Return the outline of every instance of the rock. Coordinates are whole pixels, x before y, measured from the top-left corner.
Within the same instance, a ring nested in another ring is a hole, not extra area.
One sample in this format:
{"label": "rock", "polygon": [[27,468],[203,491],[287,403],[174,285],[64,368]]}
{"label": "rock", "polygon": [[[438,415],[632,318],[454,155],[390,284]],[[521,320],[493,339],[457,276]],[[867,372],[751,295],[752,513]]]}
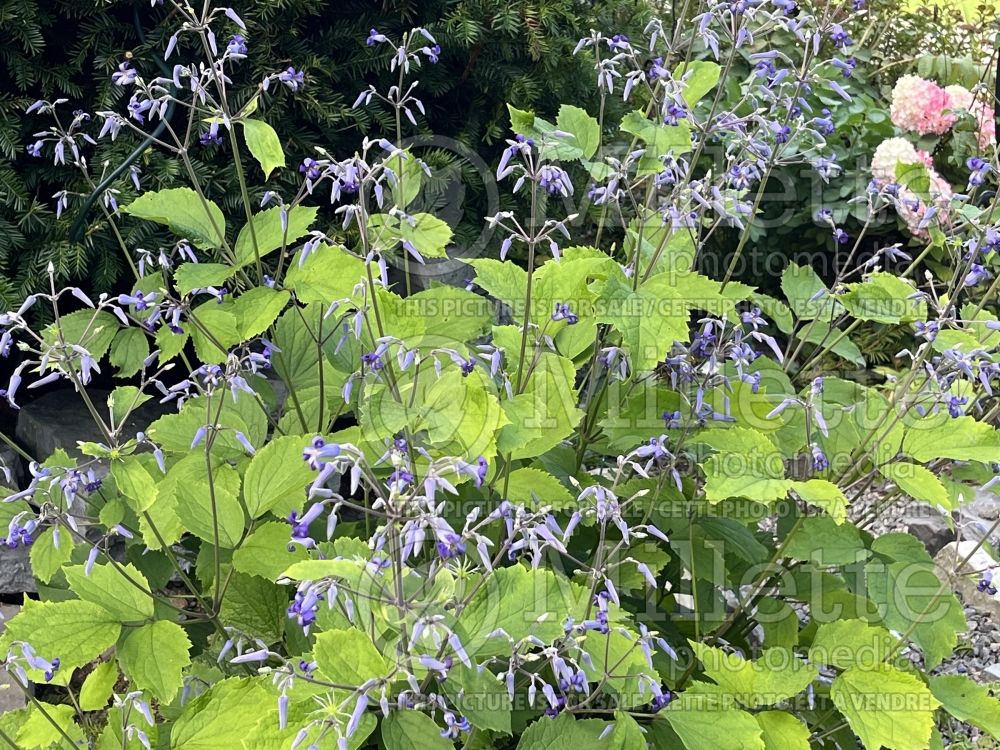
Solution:
{"label": "rock", "polygon": [[[103,442],[103,437],[80,396],[73,389],[64,389],[45,394],[36,400],[24,405],[18,415],[15,437],[27,452],[39,460],[43,460],[61,447],[72,455],[79,455],[76,446],[78,441]],[[150,423],[160,416],[173,410],[172,406],[160,404],[154,399],[135,410],[124,428],[124,434],[131,437],[138,431],[146,429]],[[106,417],[108,391],[94,389],[87,392],[99,411]]]}
{"label": "rock", "polygon": [[[950,581],[963,602],[983,613],[987,613],[995,620],[1000,619],[1000,598],[976,590],[979,579],[977,572],[989,569],[996,570],[998,563],[981,547],[977,550],[978,543],[970,541],[948,543],[936,555],[935,560],[944,580]],[[974,553],[960,572],[958,566],[970,553]]]}
{"label": "rock", "polygon": [[[24,708],[27,702],[23,693],[4,670],[0,670],[0,714]],[[0,633],[3,629],[5,621],[16,615],[19,610],[18,606],[0,604]],[[1,561],[0,565],[5,565]]]}
{"label": "rock", "polygon": [[991,681],[1000,681],[1000,664],[994,664],[984,669],[984,677],[987,677]]}
{"label": "rock", "polygon": [[[24,473],[23,462],[19,454],[7,445],[0,443],[0,486],[15,488],[20,488]],[[8,481],[7,474],[8,470],[10,473],[10,477]]]}
{"label": "rock", "polygon": [[950,526],[948,517],[932,511],[928,507],[923,513],[917,514],[912,513],[903,516],[902,522],[908,533],[921,541],[927,549],[930,555],[935,556],[947,543],[955,541],[956,537],[954,529]]}
{"label": "rock", "polygon": [[974,500],[970,503],[962,507],[962,513],[966,512],[983,520],[993,523],[1000,517],[1000,496],[990,491],[976,490]]}
{"label": "rock", "polygon": [[[36,584],[32,574],[29,556],[29,549],[22,546],[12,550],[3,545],[0,549],[0,595],[21,594],[25,592],[37,592]],[[6,534],[6,527],[0,533]]]}

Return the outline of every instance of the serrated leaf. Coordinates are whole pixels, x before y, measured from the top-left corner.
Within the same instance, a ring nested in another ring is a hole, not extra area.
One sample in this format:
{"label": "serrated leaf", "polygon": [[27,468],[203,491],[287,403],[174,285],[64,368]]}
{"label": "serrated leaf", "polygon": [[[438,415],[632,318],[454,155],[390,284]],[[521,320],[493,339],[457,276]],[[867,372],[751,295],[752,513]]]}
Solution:
{"label": "serrated leaf", "polygon": [[680,64],[674,69],[673,77],[674,81],[683,81],[684,88],[682,96],[689,107],[693,107],[715,87],[720,79],[721,71],[720,65],[711,61],[698,60]]}
{"label": "serrated leaf", "polygon": [[748,660],[737,654],[733,654],[692,641],[690,646],[703,666],[704,672],[729,696],[748,708],[756,708],[781,702],[801,693],[820,674],[816,667],[789,655],[782,649],[765,650],[757,660]]}
{"label": "serrated leaf", "polygon": [[287,617],[288,596],[285,589],[261,577],[235,573],[230,577],[220,614],[222,622],[261,639],[268,643],[275,643],[281,639]]}
{"label": "serrated leaf", "polygon": [[441,684],[441,688],[454,708],[468,719],[475,728],[511,734],[511,713],[513,706],[505,685],[486,667],[469,668],[457,662]]}
{"label": "serrated leaf", "polygon": [[236,546],[244,532],[245,514],[239,501],[240,475],[233,467],[223,463],[213,464],[212,482],[208,478],[204,454],[193,453],[172,467],[160,485],[161,491],[170,491],[176,500],[176,513],[186,529],[205,541],[229,548]]}
{"label": "serrated leaf", "polygon": [[798,718],[789,713],[782,711],[764,711],[755,716],[763,732],[763,737],[765,750],[809,750],[810,746],[809,739],[811,734],[809,728]]}
{"label": "serrated leaf", "polygon": [[896,484],[899,489],[912,498],[928,503],[935,507],[951,508],[950,498],[947,490],[937,476],[925,467],[907,462],[897,462],[880,466],[880,471],[886,479]]}
{"label": "serrated leaf", "polygon": [[763,731],[753,715],[728,705],[719,706],[711,696],[693,695],[682,695],[673,701],[661,714],[684,744],[686,750],[764,750]]}
{"label": "serrated leaf", "polygon": [[299,509],[306,498],[305,488],[315,479],[315,474],[303,459],[303,450],[307,444],[307,438],[296,436],[283,436],[272,440],[256,453],[251,461],[244,477],[244,496],[248,512],[253,519],[279,506],[283,509]]}
{"label": "serrated leaf", "polygon": [[121,208],[123,212],[140,219],[153,221],[166,226],[177,236],[188,239],[201,249],[216,249],[223,246],[225,239],[225,218],[220,208],[210,200],[203,201],[195,191],[188,187],[163,189],[155,192],[147,192],[128,205]]}
{"label": "serrated leaf", "polygon": [[513,502],[532,507],[550,506],[555,509],[570,507],[576,503],[574,496],[552,475],[539,469],[527,467],[511,471],[507,485],[507,498]]}
{"label": "serrated leaf", "polygon": [[[254,215],[251,221],[242,228],[237,238],[235,246],[236,260],[238,267],[254,263],[257,257],[263,258],[283,246],[290,247],[308,233],[314,222],[319,208],[299,205],[287,211],[287,233],[282,224],[282,207],[278,206],[267,209]],[[255,240],[257,251],[255,255]]]}
{"label": "serrated leaf", "polygon": [[73,539],[68,530],[64,529],[60,530],[55,526],[50,526],[35,540],[31,547],[30,556],[33,575],[44,583],[48,583],[63,565],[70,560],[74,545]]}
{"label": "serrated leaf", "polygon": [[916,677],[888,666],[870,670],[850,668],[836,678],[830,688],[830,694],[833,701],[868,750],[878,750],[884,746],[890,750],[925,750],[928,746],[934,722],[934,711],[939,703],[924,684]]}
{"label": "serrated leaf", "polygon": [[78,701],[83,711],[95,711],[104,709],[111,698],[111,694],[119,676],[118,669],[114,659],[98,663],[92,671],[88,674],[81,687]]}
{"label": "serrated leaf", "polygon": [[600,145],[601,135],[598,121],[581,108],[570,105],[564,104],[560,106],[555,125],[557,129],[572,134],[575,144],[580,150],[584,159],[591,159]]}
{"label": "serrated leaf", "polygon": [[826,516],[812,516],[802,520],[801,527],[787,538],[785,551],[787,555],[796,559],[813,561],[820,565],[849,565],[865,559],[871,554],[866,548],[856,528],[849,524],[838,524],[833,518]]}
{"label": "serrated leaf", "polygon": [[143,331],[137,328],[123,328],[117,333],[110,346],[109,355],[109,362],[118,370],[117,375],[124,378],[129,377],[137,373],[142,369],[144,360],[149,356],[150,351],[147,336]]}
{"label": "serrated leaf", "polygon": [[718,451],[701,464],[706,477],[705,496],[712,503],[735,497],[745,497],[761,502],[771,502],[785,497],[792,485],[790,480],[785,479],[783,457],[770,438],[762,432],[747,427],[736,427],[727,429],[712,429],[700,431],[692,440],[709,445]]}
{"label": "serrated leaf", "polygon": [[120,623],[104,608],[87,601],[71,600],[59,602],[43,602],[23,608],[19,614],[6,623],[7,634],[13,641],[24,641],[30,644],[36,653],[47,660],[60,658],[60,670],[72,670],[89,662],[116,642],[121,628]]}
{"label": "serrated leaf", "polygon": [[155,503],[158,493],[157,483],[144,465],[139,455],[131,455],[112,463],[111,474],[119,491],[126,499],[130,507],[137,513],[143,512]]}
{"label": "serrated leaf", "polygon": [[273,127],[260,120],[244,119],[240,121],[243,127],[244,135],[249,151],[259,163],[264,173],[265,181],[269,178],[274,169],[285,166],[285,158],[279,137]]}
{"label": "serrated leaf", "polygon": [[929,677],[929,685],[932,693],[946,711],[960,721],[971,724],[988,733],[996,739],[1000,739],[1000,700],[990,695],[988,689],[961,675],[942,675]]}
{"label": "serrated leaf", "polygon": [[138,688],[149,691],[164,704],[169,704],[183,684],[182,672],[191,662],[189,654],[190,642],[183,629],[176,623],[164,619],[126,631],[118,645],[118,657],[124,673],[134,681]]}
{"label": "serrated leaf", "polygon": [[261,577],[271,581],[276,581],[280,575],[294,563],[307,558],[307,553],[303,545],[293,545],[289,543],[291,530],[289,524],[282,522],[271,522],[262,525],[249,535],[233,556],[233,565],[240,572]]}
{"label": "serrated leaf", "polygon": [[60,750],[67,750],[70,746],[63,733],[73,739],[74,743],[83,741],[83,731],[73,720],[76,714],[73,706],[62,704],[52,704],[41,702],[28,708],[27,718],[16,733],[17,747],[22,750],[56,747]]}
{"label": "serrated leaf", "polygon": [[823,509],[838,525],[847,520],[848,499],[842,490],[835,484],[826,480],[818,479],[812,479],[805,481],[796,481],[791,483],[791,489],[805,502]]}
{"label": "serrated leaf", "polygon": [[382,655],[376,648],[369,635],[357,629],[335,630],[323,631],[317,635],[314,651],[318,671],[329,681],[349,685],[360,685],[372,679],[384,677],[390,672],[390,668]]}
{"label": "serrated leaf", "polygon": [[416,710],[404,710],[393,712],[381,722],[381,737],[385,750],[453,750],[453,743],[441,736],[439,727],[428,715]]}
{"label": "serrated leaf", "polygon": [[553,719],[544,716],[536,720],[526,729],[517,745],[516,750],[587,750],[606,747],[605,742],[601,740],[601,735],[609,725],[605,722],[595,719],[575,719],[571,714],[563,712]]}
{"label": "serrated leaf", "polygon": [[890,655],[893,641],[889,633],[885,628],[855,619],[844,619],[821,624],[818,628],[809,651],[809,661],[815,664],[825,664],[844,669],[855,667],[870,669],[877,667]]}
{"label": "serrated leaf", "polygon": [[100,606],[106,610],[119,621],[130,622],[140,621],[153,616],[154,608],[153,600],[149,594],[149,584],[140,571],[130,564],[117,567],[110,564],[93,565],[88,576],[85,565],[65,567],[66,577],[70,587],[80,598]]}
{"label": "serrated leaf", "polygon": [[170,750],[217,750],[221,748],[240,747],[247,730],[269,714],[277,724],[275,699],[262,686],[252,679],[229,678],[218,682],[200,696],[186,705],[182,714],[176,721],[170,732]]}
{"label": "serrated leaf", "polygon": [[193,290],[222,286],[235,271],[233,267],[227,264],[213,263],[197,263],[190,262],[179,265],[173,272],[174,283],[180,295],[189,295]]}
{"label": "serrated leaf", "polygon": [[1000,433],[991,425],[969,416],[953,418],[946,414],[937,414],[925,418],[909,426],[903,440],[902,451],[918,461],[925,462],[940,458],[946,458],[961,461],[979,461],[985,463],[1000,462]]}

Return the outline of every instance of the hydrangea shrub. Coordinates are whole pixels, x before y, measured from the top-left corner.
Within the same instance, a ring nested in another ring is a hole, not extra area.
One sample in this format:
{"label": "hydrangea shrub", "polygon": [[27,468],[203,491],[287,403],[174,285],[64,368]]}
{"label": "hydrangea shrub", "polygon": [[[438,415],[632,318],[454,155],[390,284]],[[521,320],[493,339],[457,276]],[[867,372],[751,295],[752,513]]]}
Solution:
{"label": "hydrangea shrub", "polygon": [[[992,209],[951,194],[954,222],[935,236],[952,272],[938,279],[897,246],[847,263],[829,286],[812,267],[792,264],[781,275],[781,300],[732,279],[773,169],[793,163],[836,174],[823,110],[853,100],[842,74],[850,38],[829,16],[800,13],[793,2],[741,2],[701,6],[693,29],[654,20],[641,41],[595,31],[576,48],[594,64],[602,104],[595,113],[564,105],[553,123],[511,104],[512,132],[495,178],[526,199],[527,214],[500,212],[484,220],[502,244],[500,258],[477,257],[469,288],[435,285],[407,295],[402,281],[446,259],[452,228],[436,215],[411,209],[429,170],[400,144],[407,125],[422,115],[418,72],[440,56],[436,39],[420,27],[398,39],[370,31],[400,83],[386,91],[362,90],[355,106],[387,108],[397,132],[364,140],[353,155],[296,155],[301,182],[294,195],[271,189],[253,205],[244,176],[251,159],[266,173],[293,169],[280,137],[257,115],[258,102],[227,99],[227,72],[247,54],[240,16],[228,8],[176,4],[179,32],[202,43],[205,60],[175,64],[171,77],[148,78],[128,64],[115,75],[134,92],[127,109],[52,126],[31,148],[73,163],[84,159],[90,139],[159,123],[168,107],[182,108],[186,128],[168,128],[157,144],[187,172],[191,187],[146,192],[117,211],[170,229],[177,243],[140,257],[132,292],[92,299],[75,287],[36,295],[2,317],[1,349],[20,358],[3,396],[14,407],[26,389],[64,380],[77,390],[103,438],[32,462],[30,485],[5,497],[6,545],[27,545],[44,594],[8,622],[0,641],[5,667],[17,685],[48,685],[23,711],[0,718],[0,739],[13,747],[195,748],[706,748],[886,747],[896,750],[941,746],[935,719],[947,714],[997,735],[997,700],[964,676],[932,676],[967,627],[961,605],[919,541],[904,534],[871,535],[880,508],[905,495],[928,512],[951,512],[994,479],[1000,448],[993,388],[998,371]],[[248,221],[233,228],[206,194],[187,154],[201,140],[230,148]],[[866,360],[850,333],[866,321],[907,332],[909,366],[876,382],[856,377]],[[726,272],[715,278],[695,271],[705,240],[722,227],[739,232]],[[774,46],[748,54],[768,71],[742,79],[740,106],[718,107],[735,60],[763,39]],[[895,169],[857,198],[874,217],[902,178]],[[137,407],[155,399],[174,408],[137,435],[124,427]],[[91,397],[93,377],[109,368],[124,380],[103,403]],[[303,88],[298,69],[284,65],[259,85]],[[35,304],[51,307],[53,324],[35,331],[24,317]],[[851,506],[875,483],[893,488],[863,513]],[[609,98],[623,96],[632,109],[619,121],[604,116]],[[860,244],[829,218],[837,243]],[[61,102],[39,102],[33,112],[58,115]],[[605,241],[610,227],[622,228],[623,243]],[[504,258],[516,246],[527,266]]]}

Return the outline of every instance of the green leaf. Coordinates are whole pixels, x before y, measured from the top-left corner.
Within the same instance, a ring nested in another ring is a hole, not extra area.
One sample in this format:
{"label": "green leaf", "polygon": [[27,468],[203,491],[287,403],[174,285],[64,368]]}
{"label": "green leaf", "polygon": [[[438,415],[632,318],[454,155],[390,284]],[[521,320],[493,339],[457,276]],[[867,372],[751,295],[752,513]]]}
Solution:
{"label": "green leaf", "polygon": [[822,565],[849,565],[865,559],[870,554],[864,545],[856,528],[849,524],[839,524],[830,516],[814,516],[803,519],[798,531],[788,536],[785,552],[790,557],[801,560],[809,560]]}
{"label": "green leaf", "polygon": [[73,739],[74,743],[83,742],[83,731],[73,720],[76,714],[73,706],[62,704],[56,705],[43,702],[28,708],[28,717],[17,731],[16,740],[19,750],[34,750],[38,748],[48,748],[55,746],[62,750],[66,750],[70,745],[63,736],[62,731]]}
{"label": "green leaf", "polygon": [[644,142],[647,151],[640,163],[640,170],[657,172],[663,170],[663,165],[654,166],[664,156],[671,154],[678,155],[691,151],[691,132],[690,125],[682,119],[677,125],[666,125],[647,118],[642,112],[634,111],[625,115],[621,122],[621,130],[635,136]]}
{"label": "green leaf", "polygon": [[830,689],[831,698],[867,750],[878,750],[884,746],[890,750],[925,750],[928,746],[934,722],[934,711],[939,703],[924,684],[916,677],[888,666],[870,670],[850,668],[834,679]]}
{"label": "green leaf", "polygon": [[133,680],[138,688],[149,691],[164,704],[169,704],[183,684],[182,672],[191,662],[189,654],[190,642],[183,629],[176,623],[164,619],[126,631],[118,645],[118,657],[124,673]]}
{"label": "green leaf", "polygon": [[805,502],[823,509],[838,524],[842,524],[847,518],[848,499],[841,489],[836,485],[826,480],[818,479],[812,479],[805,481],[796,481],[791,483],[791,489]]}
{"label": "green leaf", "polygon": [[856,319],[888,324],[907,323],[926,320],[927,314],[927,303],[921,299],[912,299],[916,291],[915,287],[906,280],[887,272],[877,272],[871,274],[862,282],[846,285],[847,291],[837,296],[840,302]]}
{"label": "green leaf", "polygon": [[866,669],[874,669],[889,656],[894,642],[885,628],[856,619],[845,619],[821,624],[818,628],[809,651],[809,661],[815,664],[825,664],[844,669],[859,667]]}
{"label": "green leaf", "polygon": [[368,634],[356,629],[334,629],[317,634],[314,655],[318,669],[329,681],[347,685],[358,686],[372,679],[384,677],[389,674],[390,668]]}
{"label": "green leaf", "polygon": [[200,696],[186,705],[182,714],[176,721],[170,732],[170,750],[212,750],[240,747],[248,729],[270,713],[277,724],[275,701],[266,689],[252,679],[229,678],[218,682]]}
{"label": "green leaf", "polygon": [[700,465],[706,476],[705,495],[710,502],[716,502],[735,497],[745,497],[761,502],[771,502],[785,497],[792,483],[784,477],[783,457],[770,438],[762,432],[747,427],[736,427],[727,429],[710,429],[701,431],[692,439],[715,448],[717,452]]}
{"label": "green leaf", "polygon": [[162,492],[169,488],[176,500],[176,512],[186,529],[210,544],[217,542],[224,548],[234,548],[244,533],[245,515],[239,501],[240,475],[231,465],[220,463],[214,464],[211,483],[207,475],[205,457],[194,452],[172,467],[160,485]]}
{"label": "green leaf", "polygon": [[60,658],[60,670],[70,670],[88,663],[114,644],[122,626],[106,609],[90,602],[78,600],[69,601],[36,603],[24,607],[19,614],[7,622],[6,634],[11,640],[28,642],[39,656],[48,660]]}
{"label": "green leaf", "polygon": [[843,307],[831,296],[822,280],[810,266],[802,266],[791,262],[782,273],[781,286],[789,305],[800,320],[810,320],[817,318],[823,321],[831,321]]}
{"label": "green leaf", "polygon": [[507,486],[507,498],[513,502],[532,507],[550,506],[554,509],[568,508],[575,504],[575,497],[554,476],[542,470],[528,467],[515,470],[510,474]]}
{"label": "green leaf", "polygon": [[453,743],[441,736],[439,726],[428,715],[416,710],[392,711],[381,723],[381,737],[385,750],[454,750]]}
{"label": "green leaf", "polygon": [[441,689],[449,699],[449,703],[476,728],[511,734],[511,713],[513,706],[505,685],[486,667],[472,668],[456,663],[448,674],[448,678],[441,682]]}
{"label": "green leaf", "polygon": [[448,224],[434,215],[426,213],[411,214],[408,219],[387,214],[376,214],[370,217],[368,230],[372,233],[371,241],[377,248],[389,250],[408,240],[423,258],[447,258],[446,248],[452,237],[452,230]]}
{"label": "green leaf", "polygon": [[590,659],[590,666],[584,661],[584,670],[591,682],[604,685],[604,689],[614,696],[616,706],[626,710],[633,709],[649,702],[648,681],[657,679],[657,673],[650,668],[641,648],[636,648],[638,635],[623,628],[612,628],[608,634],[589,632],[583,646]]}
{"label": "green leaf", "polygon": [[289,247],[308,233],[318,213],[318,208],[299,205],[287,211],[287,233],[283,227],[281,219],[283,208],[278,206],[267,209],[254,215],[251,221],[242,228],[236,241],[235,250],[237,266],[242,266],[255,262],[254,239],[258,249],[259,257],[262,258],[284,246]]}
{"label": "green leaf", "polygon": [[683,98],[689,107],[693,107],[718,84],[721,73],[721,68],[717,63],[709,61],[693,61],[688,63],[680,63],[674,70],[673,79],[684,83]]}
{"label": "green leaf", "polygon": [[288,596],[286,589],[260,577],[236,573],[230,577],[219,618],[228,626],[234,626],[263,640],[268,643],[278,642],[282,637],[287,617]]}
{"label": "green leaf", "polygon": [[961,675],[944,675],[929,677],[930,690],[946,711],[960,721],[971,724],[988,733],[996,739],[1000,739],[1000,700],[990,695],[988,689]]}
{"label": "green leaf", "polygon": [[544,716],[536,720],[526,729],[517,745],[515,750],[596,750],[607,746],[606,741],[602,742],[600,736],[609,724],[596,719],[577,720],[567,713],[561,713],[553,719]]}
{"label": "green leaf", "polygon": [[930,204],[932,200],[930,192],[931,182],[929,168],[922,162],[907,162],[897,161],[895,168],[896,182],[908,188],[924,202]]}
{"label": "green leaf", "polygon": [[909,426],[903,440],[902,451],[918,461],[925,462],[940,458],[945,458],[962,461],[978,461],[986,463],[1000,462],[1000,432],[989,424],[968,416],[952,418],[947,414],[937,414],[925,418]]}
{"label": "green leaf", "polygon": [[[318,303],[325,307],[336,301],[353,299],[354,295],[354,288],[366,278],[365,264],[362,260],[349,253],[343,246],[323,243],[300,265],[297,260],[290,265],[285,280],[285,287],[294,291],[297,299],[304,304]],[[377,277],[377,268],[372,275]]]}
{"label": "green leaf", "polygon": [[763,737],[765,750],[809,750],[810,746],[809,740],[810,734],[809,728],[798,718],[789,713],[782,711],[765,711],[755,715],[763,733]]}
{"label": "green leaf", "polygon": [[157,483],[143,464],[143,458],[137,454],[112,462],[111,474],[119,491],[126,499],[129,505],[135,512],[140,513],[146,510],[156,502],[158,491]]}
{"label": "green leaf", "polygon": [[306,497],[306,488],[314,480],[314,473],[301,456],[308,439],[298,436],[283,436],[272,440],[257,452],[251,461],[244,477],[244,496],[248,512],[253,519],[278,506],[283,510],[300,508]]}
{"label": "green leaf", "polygon": [[77,345],[87,350],[95,360],[100,360],[107,352],[121,326],[117,318],[109,312],[86,309],[60,316],[58,330],[55,323],[49,325],[43,331],[43,339],[50,344],[57,344],[63,341],[70,346]]}
{"label": "green leaf", "polygon": [[257,528],[233,554],[233,563],[237,571],[275,581],[293,563],[307,558],[307,551],[300,545],[290,545],[290,528],[286,522],[269,522]]}
{"label": "green leaf", "polygon": [[577,407],[577,390],[575,386],[575,369],[571,360],[552,354],[542,354],[521,393],[501,404],[507,422],[502,428],[497,443],[500,452],[511,452],[511,458],[515,460],[539,456],[556,446],[574,433],[575,427],[583,416],[583,412]]}
{"label": "green leaf", "polygon": [[755,662],[691,640],[692,649],[702,663],[705,674],[715,682],[727,694],[743,705],[752,708],[779,703],[801,693],[819,674],[818,668],[789,655],[784,649],[765,650]]}
{"label": "green leaf", "polygon": [[608,279],[602,294],[602,311],[597,317],[599,322],[611,324],[622,336],[622,345],[628,354],[632,369],[641,372],[647,372],[655,368],[676,341],[687,342],[689,309],[671,283],[664,286],[665,274],[653,277],[635,291],[619,277],[615,276]]}
{"label": "green leaf", "polygon": [[598,121],[581,108],[570,105],[562,104],[559,110],[556,122],[556,129],[572,134],[576,145],[580,150],[584,159],[591,159],[600,145],[601,135]]}
{"label": "green leaf", "polygon": [[74,547],[74,543],[69,531],[55,526],[50,526],[35,540],[31,547],[30,556],[33,575],[44,583],[49,583],[62,566],[69,561]]}
{"label": "green leaf", "polygon": [[137,218],[156,222],[166,226],[176,235],[189,240],[198,247],[204,249],[217,249],[222,247],[225,241],[225,218],[220,208],[210,200],[202,200],[196,192],[189,188],[172,188],[143,194],[130,204],[121,208],[122,211]]}
{"label": "green leaf", "polygon": [[647,750],[647,744],[645,736],[639,724],[627,713],[623,711],[615,711],[615,726],[610,736],[610,742],[608,750]]}
{"label": "green leaf", "polygon": [[104,709],[110,700],[113,689],[119,677],[119,672],[114,659],[98,663],[83,682],[78,699],[81,708],[85,711],[96,711]]}
{"label": "green leaf", "polygon": [[290,292],[283,290],[276,290],[265,287],[255,287],[242,294],[233,301],[232,310],[236,317],[240,339],[246,341],[264,333],[275,321],[284,309],[290,298]]}
{"label": "green leaf", "polygon": [[144,360],[148,357],[150,352],[148,340],[146,334],[138,328],[122,328],[116,335],[110,346],[109,359],[110,363],[118,370],[117,375],[121,377],[129,377],[137,373],[142,369]]}
{"label": "green leaf", "polygon": [[113,426],[120,426],[132,411],[151,399],[150,395],[144,393],[134,386],[118,386],[108,396],[107,403]]}
{"label": "green leaf", "polygon": [[753,715],[726,705],[719,706],[712,696],[681,694],[661,713],[688,750],[764,750],[763,730]]}
{"label": "green leaf", "polygon": [[933,472],[922,466],[906,462],[897,462],[881,466],[880,471],[885,478],[896,484],[899,489],[914,499],[928,503],[935,507],[950,508],[951,504],[948,492],[938,477]]}
{"label": "green leaf", "polygon": [[244,135],[249,151],[259,163],[264,173],[265,181],[269,178],[272,171],[276,168],[285,167],[285,159],[280,140],[275,130],[267,123],[259,120],[245,119],[241,121],[244,131]]}
{"label": "green leaf", "polygon": [[198,263],[188,262],[178,266],[173,272],[175,286],[181,295],[187,295],[196,289],[203,289],[209,287],[220,287],[234,274],[235,269],[228,264],[212,263]]}
{"label": "green leaf", "polygon": [[154,610],[153,600],[149,594],[149,584],[145,577],[131,564],[116,567],[109,564],[93,565],[88,576],[85,566],[81,565],[64,568],[69,587],[82,599],[91,602],[102,607],[118,620],[125,622],[141,621],[153,616]]}
{"label": "green leaf", "polygon": [[586,590],[546,570],[532,569],[517,565],[496,570],[485,582],[462,613],[459,623],[462,634],[462,642],[469,654],[496,655],[509,648],[506,639],[488,638],[496,629],[503,629],[515,642],[531,634],[548,643],[562,634],[562,623],[569,614],[578,620],[586,606]]}

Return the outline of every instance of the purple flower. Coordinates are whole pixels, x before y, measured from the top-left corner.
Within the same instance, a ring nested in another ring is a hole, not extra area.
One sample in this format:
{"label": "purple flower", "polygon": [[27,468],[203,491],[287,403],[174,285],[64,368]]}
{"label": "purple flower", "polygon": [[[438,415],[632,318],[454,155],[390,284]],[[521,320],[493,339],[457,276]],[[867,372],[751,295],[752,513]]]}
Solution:
{"label": "purple flower", "polygon": [[811,445],[811,450],[813,458],[813,470],[817,472],[825,471],[830,466],[829,461],[822,449],[816,442]]}
{"label": "purple flower", "polygon": [[578,317],[571,310],[569,304],[558,302],[555,305],[555,310],[550,318],[555,321],[565,320],[569,326],[578,323]]}
{"label": "purple flower", "polygon": [[278,74],[278,80],[286,85],[292,92],[298,92],[304,85],[304,72],[295,70],[295,68],[290,66],[284,71]]}
{"label": "purple flower", "polygon": [[245,37],[239,34],[234,34],[230,39],[227,45],[226,54],[232,59],[244,59],[247,55],[248,49],[246,43]]}
{"label": "purple flower", "polygon": [[425,55],[430,63],[435,64],[439,61],[441,50],[440,45],[435,44],[429,47],[425,46],[419,50]]}
{"label": "purple flower", "polygon": [[471,726],[468,721],[464,716],[457,716],[449,711],[445,711],[442,718],[446,726],[440,733],[442,737],[453,740],[458,739],[461,732],[467,732],[471,731]]}
{"label": "purple flower", "polygon": [[130,62],[126,61],[120,64],[117,71],[112,74],[112,80],[115,85],[122,86],[130,85],[134,83],[137,77],[137,72],[132,66]]}
{"label": "purple flower", "polygon": [[997,595],[997,588],[992,583],[993,576],[992,571],[985,571],[977,585],[977,590],[981,593],[985,593],[991,596]]}
{"label": "purple flower", "polygon": [[372,28],[366,40],[367,46],[373,46],[380,43],[384,43],[388,42],[388,38],[384,35],[378,32],[376,29]]}
{"label": "purple flower", "polygon": [[840,24],[833,24],[831,28],[830,36],[835,46],[841,49],[845,49],[853,45],[853,41],[849,35]]}
{"label": "purple flower", "polygon": [[335,443],[326,443],[322,437],[316,436],[309,446],[304,449],[303,454],[303,458],[313,470],[318,470],[322,468],[323,464],[338,457],[341,453],[341,446]]}
{"label": "purple flower", "polygon": [[466,548],[460,536],[454,533],[446,533],[436,544],[436,548],[439,556],[443,559],[450,559],[465,554]]}

